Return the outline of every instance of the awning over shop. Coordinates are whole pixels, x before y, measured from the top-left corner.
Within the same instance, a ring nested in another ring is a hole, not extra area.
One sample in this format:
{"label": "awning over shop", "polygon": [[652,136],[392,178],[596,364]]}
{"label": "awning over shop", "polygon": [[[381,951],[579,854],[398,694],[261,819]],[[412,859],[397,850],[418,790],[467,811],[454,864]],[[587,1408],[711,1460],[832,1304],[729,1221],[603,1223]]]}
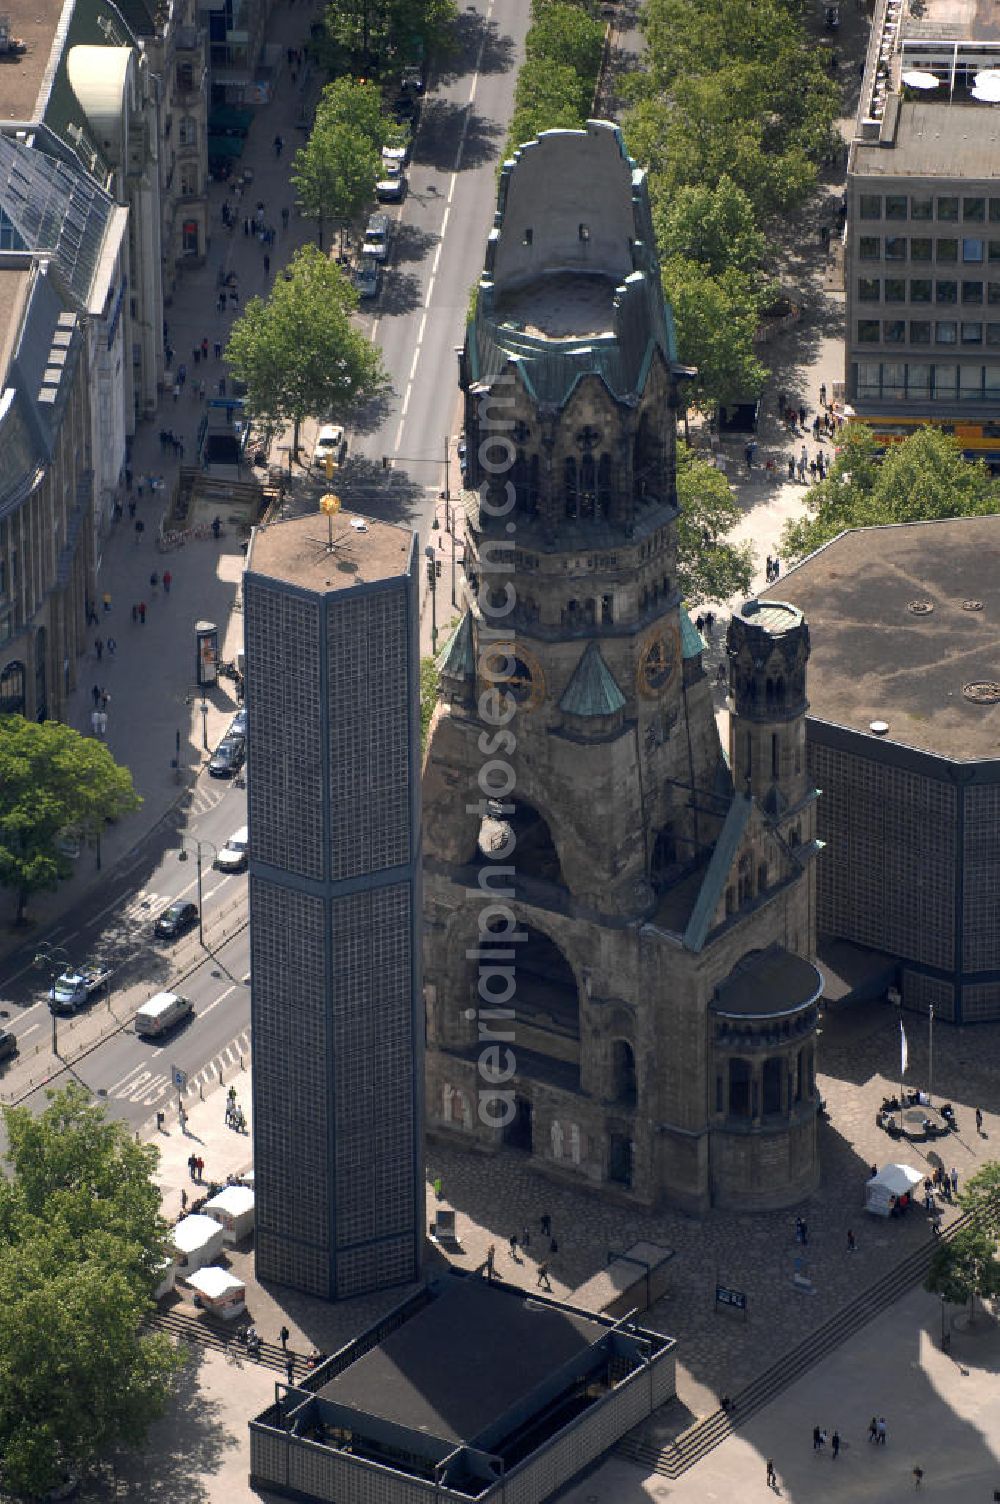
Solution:
{"label": "awning over shop", "polygon": [[238,131],[247,134],[254,118],[254,111],[229,105],[219,105],[211,110],[208,120],[208,130],[210,134],[220,134],[230,131]]}
{"label": "awning over shop", "polygon": [[240,137],[210,135],[208,139],[207,153],[210,160],[214,158],[236,159],[242,156],[246,140]]}

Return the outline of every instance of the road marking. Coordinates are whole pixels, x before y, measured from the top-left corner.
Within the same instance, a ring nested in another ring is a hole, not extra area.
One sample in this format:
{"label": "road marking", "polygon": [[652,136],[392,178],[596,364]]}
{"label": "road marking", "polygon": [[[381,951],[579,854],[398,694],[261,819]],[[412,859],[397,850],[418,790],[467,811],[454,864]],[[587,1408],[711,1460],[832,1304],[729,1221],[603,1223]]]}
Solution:
{"label": "road marking", "polygon": [[40,1024],[36,1023],[29,1026],[29,1028],[18,1033],[18,1039],[22,1040],[40,1027]]}
{"label": "road marking", "polygon": [[426,310],[422,316],[418,332],[417,345],[419,346],[422,341],[426,327],[427,319]]}
{"label": "road marking", "polygon": [[236,990],[235,983],[222,992],[219,997],[206,1007],[197,1009],[197,1017],[202,1020],[205,1017],[220,1003],[234,991]]}
{"label": "road marking", "polygon": [[435,277],[432,273],[428,286],[424,302],[424,308],[427,309],[431,300],[435,282]]}
{"label": "road marking", "polygon": [[[415,349],[408,378],[408,387],[412,385],[420,353],[419,339]],[[426,312],[424,317],[426,320]]]}
{"label": "road marking", "polygon": [[433,259],[431,272],[432,276],[436,276],[440,260],[443,247],[441,242],[439,242]]}
{"label": "road marking", "polygon": [[394,450],[397,454],[401,443],[404,425],[404,421],[401,419],[398,425],[394,445]]}
{"label": "road marking", "polygon": [[405,419],[407,413],[412,391],[412,380],[407,384],[400,416]]}
{"label": "road marking", "polygon": [[370,337],[372,343],[376,342],[380,320],[377,317],[373,322]]}

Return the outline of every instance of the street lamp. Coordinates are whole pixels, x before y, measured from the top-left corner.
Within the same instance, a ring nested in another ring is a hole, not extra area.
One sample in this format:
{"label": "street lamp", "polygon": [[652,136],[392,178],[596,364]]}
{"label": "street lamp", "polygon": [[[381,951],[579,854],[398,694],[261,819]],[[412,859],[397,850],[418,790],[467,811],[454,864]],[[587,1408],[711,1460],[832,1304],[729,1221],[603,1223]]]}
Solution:
{"label": "street lamp", "polygon": [[208,846],[218,857],[218,848],[210,841],[181,834],[180,840],[182,844],[181,849],[178,853],[178,860],[185,863],[188,859],[188,853],[184,846],[185,842],[192,844],[196,850],[196,866],[198,909],[198,923],[199,943],[204,949],[203,926],[202,873],[202,848]]}
{"label": "street lamp", "polygon": [[207,727],[208,713],[209,708],[207,700],[203,695],[200,706],[203,722],[203,750],[209,751],[209,744]]}
{"label": "street lamp", "polygon": [[[36,969],[49,971],[50,977],[50,988],[54,994],[55,982],[58,976],[70,966],[70,958],[68,953],[63,947],[43,943],[34,957],[33,963]],[[49,999],[50,1004],[52,1035],[52,1050],[54,1055],[58,1056],[58,1037],[57,1030],[58,1018],[54,1006],[54,996]]]}
{"label": "street lamp", "polygon": [[433,547],[427,546],[425,550],[425,556],[427,560],[427,576],[431,599],[432,617],[432,651],[436,656],[437,650],[436,595],[436,553]]}

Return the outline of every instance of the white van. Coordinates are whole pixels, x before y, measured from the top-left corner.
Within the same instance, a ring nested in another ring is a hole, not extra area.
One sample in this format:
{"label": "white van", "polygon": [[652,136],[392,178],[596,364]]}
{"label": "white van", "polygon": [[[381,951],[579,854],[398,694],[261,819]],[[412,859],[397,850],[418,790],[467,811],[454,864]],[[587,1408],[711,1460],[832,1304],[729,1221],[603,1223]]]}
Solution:
{"label": "white van", "polygon": [[233,873],[242,871],[248,864],[249,835],[247,826],[243,826],[233,833],[226,843],[218,852],[214,865],[220,871]]}
{"label": "white van", "polygon": [[141,1005],[135,1016],[135,1034],[141,1037],[157,1037],[193,1012],[193,1005],[188,999],[170,992],[160,992]]}
{"label": "white van", "polygon": [[388,260],[390,229],[390,221],[388,215],[381,213],[374,213],[369,217],[362,249],[362,256],[368,256],[380,263],[384,263]]}

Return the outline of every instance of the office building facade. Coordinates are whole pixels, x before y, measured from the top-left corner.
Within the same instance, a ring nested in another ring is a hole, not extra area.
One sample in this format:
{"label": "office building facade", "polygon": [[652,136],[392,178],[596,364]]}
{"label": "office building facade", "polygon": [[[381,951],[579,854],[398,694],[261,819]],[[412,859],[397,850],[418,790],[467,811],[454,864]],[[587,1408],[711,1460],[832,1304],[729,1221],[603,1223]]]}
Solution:
{"label": "office building facade", "polygon": [[247,697],[254,1118],[258,1277],[329,1298],[342,1298],[413,1279],[419,1274],[423,1229],[422,1110],[422,1020],[419,945],[420,900],[418,650],[416,541],[407,529],[360,519],[338,521],[331,553],[324,520],[311,515],[256,530],[250,546],[244,589]]}

